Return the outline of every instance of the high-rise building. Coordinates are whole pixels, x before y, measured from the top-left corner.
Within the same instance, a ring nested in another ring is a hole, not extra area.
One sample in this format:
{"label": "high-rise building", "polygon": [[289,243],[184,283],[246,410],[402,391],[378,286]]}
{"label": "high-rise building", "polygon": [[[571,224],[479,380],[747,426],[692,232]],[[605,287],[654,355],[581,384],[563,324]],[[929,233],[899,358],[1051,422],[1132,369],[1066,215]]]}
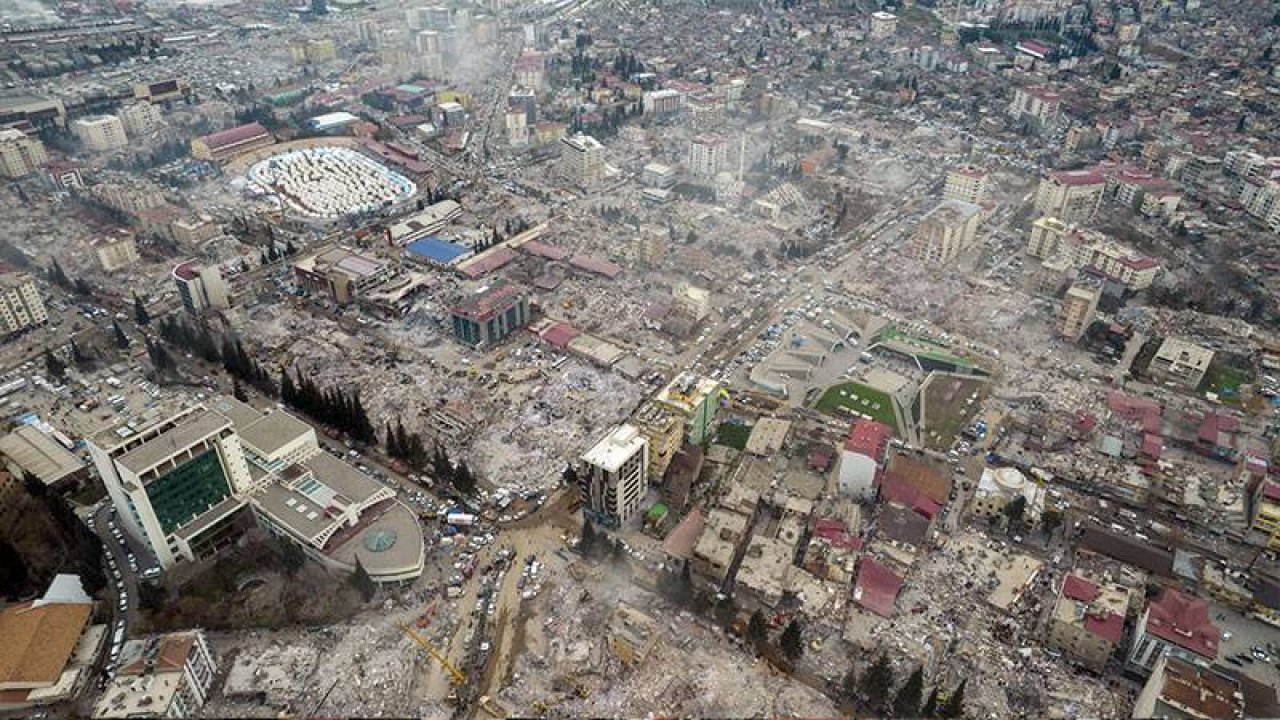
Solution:
{"label": "high-rise building", "polygon": [[459,342],[478,348],[493,345],[528,324],[530,318],[528,293],[521,285],[503,282],[495,286],[483,288],[453,308],[451,312],[454,335]]}
{"label": "high-rise building", "polygon": [[579,482],[584,513],[593,521],[612,527],[618,527],[638,511],[646,493],[648,482],[648,440],[635,426],[625,424],[616,428],[582,456]]}
{"label": "high-rise building", "polygon": [[361,20],[357,25],[357,34],[359,41],[375,49],[379,44],[380,32],[378,23],[373,20]]}
{"label": "high-rise building", "polygon": [[891,13],[880,11],[871,13],[869,35],[870,39],[880,39],[890,37],[896,34],[897,16]]}
{"label": "high-rise building", "polygon": [[1027,251],[1028,255],[1039,258],[1049,258],[1055,256],[1065,245],[1069,226],[1055,217],[1045,216],[1034,221],[1028,240]]}
{"label": "high-rise building", "polygon": [[182,303],[188,313],[196,315],[209,308],[226,308],[230,307],[227,289],[219,268],[212,266],[200,266],[191,260],[180,264],[174,268],[172,275]]}
{"label": "high-rise building", "polygon": [[915,257],[930,262],[949,263],[974,245],[980,217],[981,208],[973,204],[951,200],[944,200],[922,218],[912,242],[912,249]]}
{"label": "high-rise building", "polygon": [[227,417],[199,406],[171,415],[151,425],[122,435],[117,428],[105,431],[88,441],[90,454],[127,532],[146,543],[163,569],[171,568],[181,560],[194,561],[211,555],[234,538],[236,527],[235,516],[244,503],[238,496],[249,491],[255,485],[239,438]]}
{"label": "high-rise building", "polygon": [[966,165],[949,169],[946,177],[943,195],[945,199],[958,201],[973,204],[979,204],[986,199],[987,191],[988,175],[985,170],[972,166]]}
{"label": "high-rise building", "polygon": [[1042,214],[1052,216],[1065,223],[1076,224],[1087,222],[1096,213],[1106,186],[1106,179],[1100,172],[1090,169],[1054,172],[1042,179],[1036,193],[1035,209]]}
{"label": "high-rise building", "polygon": [[48,320],[48,315],[33,278],[25,273],[0,273],[0,323],[5,334],[12,334],[45,324]]}
{"label": "high-rise building", "polygon": [[414,48],[419,54],[434,55],[441,53],[440,33],[434,30],[423,30],[418,32],[414,36]]}
{"label": "high-rise building", "polygon": [[684,421],[687,438],[691,444],[702,445],[712,434],[722,395],[722,389],[718,382],[709,378],[702,378],[687,373],[676,376],[656,398],[658,404],[676,412]]}
{"label": "high-rise building", "polygon": [[729,141],[724,137],[712,135],[704,135],[692,138],[689,145],[688,166],[689,173],[695,177],[706,179],[712,178],[719,172],[727,168],[729,160]]}
{"label": "high-rise building", "polygon": [[598,182],[604,175],[604,146],[593,137],[579,133],[573,136],[561,138],[561,150],[560,169],[565,178],[582,187],[588,187]]}
{"label": "high-rise building", "polygon": [[128,141],[123,124],[119,118],[111,115],[98,115],[80,118],[73,122],[72,127],[73,132],[89,151],[106,151],[127,146]]}
{"label": "high-rise building", "polygon": [[153,717],[171,718],[196,716],[206,700],[216,675],[217,667],[202,630],[192,630],[128,641],[123,645],[114,675],[100,696],[93,713],[93,718]]}
{"label": "high-rise building", "polygon": [[127,136],[139,138],[148,136],[163,125],[161,114],[157,106],[151,102],[139,101],[119,109],[118,115]]}
{"label": "high-rise building", "polygon": [[40,140],[29,136],[17,129],[0,129],[0,175],[9,178],[22,178],[34,172],[49,160],[44,147]]}
{"label": "high-rise building", "polygon": [[1077,341],[1093,322],[1100,295],[1099,289],[1083,285],[1073,284],[1064,297],[1056,329],[1058,336],[1071,342]]}

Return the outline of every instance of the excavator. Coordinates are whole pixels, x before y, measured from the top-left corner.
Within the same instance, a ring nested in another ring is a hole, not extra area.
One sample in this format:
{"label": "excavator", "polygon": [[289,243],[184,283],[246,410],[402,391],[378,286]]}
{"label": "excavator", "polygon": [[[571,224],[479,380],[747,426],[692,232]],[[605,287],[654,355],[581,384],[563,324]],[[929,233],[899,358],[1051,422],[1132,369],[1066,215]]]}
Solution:
{"label": "excavator", "polygon": [[430,643],[418,633],[407,625],[401,625],[400,629],[417,643],[449,673],[454,686],[462,686],[466,684],[467,679],[464,673]]}

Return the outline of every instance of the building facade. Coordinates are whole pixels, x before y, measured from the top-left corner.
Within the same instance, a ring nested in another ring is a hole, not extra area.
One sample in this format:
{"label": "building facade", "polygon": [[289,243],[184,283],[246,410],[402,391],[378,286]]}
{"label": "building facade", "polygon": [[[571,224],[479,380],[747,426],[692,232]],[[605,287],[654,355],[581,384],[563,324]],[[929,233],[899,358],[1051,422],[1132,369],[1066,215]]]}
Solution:
{"label": "building facade", "polygon": [[129,267],[138,261],[139,257],[135,238],[132,233],[126,232],[119,233],[96,239],[93,243],[94,251],[100,265],[105,272],[109,273]]}
{"label": "building facade", "polygon": [[47,312],[34,280],[31,276],[24,273],[5,273],[0,276],[0,323],[5,334],[9,335],[48,323]]}
{"label": "building facade", "polygon": [[1069,226],[1055,217],[1045,216],[1037,219],[1033,224],[1029,236],[1027,247],[1027,252],[1030,256],[1043,259],[1052,257],[1065,247]]}
{"label": "building facade", "polygon": [[1208,604],[1205,600],[1167,587],[1156,599],[1150,601],[1138,620],[1127,660],[1131,668],[1146,673],[1151,672],[1160,657],[1166,655],[1200,665],[1207,665],[1217,661],[1220,638],[1220,630],[1212,621]]}
{"label": "building facade", "polygon": [[570,181],[582,187],[590,186],[600,181],[604,173],[604,147],[593,137],[579,133],[573,136],[561,138],[561,148],[560,169],[563,176]]}
{"label": "building facade", "polygon": [[579,482],[583,510],[589,519],[609,527],[618,527],[639,511],[648,487],[649,446],[647,438],[634,425],[624,424],[616,428],[582,456]]}
{"label": "building facade", "polygon": [[490,346],[497,343],[528,324],[530,317],[528,292],[521,286],[505,282],[495,286],[483,288],[452,309],[451,318],[455,339],[464,344],[477,348]]}
{"label": "building facade", "polygon": [[200,266],[191,260],[177,265],[171,273],[184,309],[190,314],[197,315],[207,309],[225,309],[230,307],[228,291],[220,270],[215,266]]}
{"label": "building facade", "polygon": [[705,135],[692,138],[689,143],[688,170],[692,176],[703,179],[713,178],[718,172],[727,168],[729,160],[729,141],[724,137],[709,135]]}
{"label": "building facade", "polygon": [[99,115],[81,118],[74,121],[72,125],[73,132],[88,150],[95,151],[106,151],[124,147],[128,145],[128,140],[123,124],[119,118],[111,115]]}
{"label": "building facade", "polygon": [[121,108],[117,114],[127,136],[138,138],[149,136],[163,126],[163,121],[159,108],[151,102],[140,101]]}
{"label": "building facade", "polygon": [[1092,269],[1124,284],[1127,289],[1135,291],[1146,289],[1153,283],[1160,270],[1160,264],[1156,259],[1139,254],[1099,233],[1087,232],[1078,232],[1086,241],[1079,244],[1075,249],[1074,263],[1079,267]]}
{"label": "building facade", "polygon": [[838,476],[838,489],[842,496],[861,501],[871,501],[875,496],[877,483],[884,470],[888,452],[888,444],[893,429],[881,423],[859,418],[852,425],[839,459]]}
{"label": "building facade", "polygon": [[1106,187],[1105,177],[1099,172],[1089,169],[1055,172],[1041,180],[1036,193],[1035,208],[1040,214],[1052,216],[1065,223],[1072,224],[1084,223],[1091,219],[1097,211]]}
{"label": "building facade", "polygon": [[985,200],[988,192],[988,175],[985,170],[972,166],[966,165],[949,169],[945,181],[943,195],[945,199],[978,205]]}
{"label": "building facade", "polygon": [[1103,671],[1121,642],[1130,593],[1128,589],[1113,583],[1098,582],[1074,573],[1064,578],[1048,627],[1047,644],[1079,663],[1096,671]]}
{"label": "building facade", "polygon": [[123,646],[116,672],[98,700],[93,713],[93,718],[180,718],[197,716],[207,699],[217,672],[216,664],[202,630],[195,630],[130,641]]}
{"label": "building facade", "polygon": [[954,260],[961,254],[974,246],[981,210],[977,205],[953,200],[945,200],[922,218],[912,241],[912,253],[915,258],[934,263],[948,263]]}
{"label": "building facade", "polygon": [[688,373],[677,375],[656,398],[657,404],[673,411],[684,420],[685,431],[689,442],[695,445],[701,445],[713,435],[722,392],[721,386],[716,381],[709,378],[700,378]]}
{"label": "building facade", "polygon": [[1154,377],[1166,382],[1172,382],[1184,388],[1194,390],[1202,381],[1215,355],[1214,351],[1182,339],[1170,337],[1164,340],[1149,364],[1148,372]]}
{"label": "building facade", "polygon": [[1063,300],[1055,330],[1058,336],[1071,342],[1077,342],[1094,320],[1096,310],[1101,294],[1097,288],[1074,283],[1068,290]]}
{"label": "building facade", "polygon": [[37,138],[29,136],[17,129],[0,129],[0,174],[7,178],[20,178],[31,174],[48,162],[48,157],[42,142]]}
{"label": "building facade", "polygon": [[897,20],[897,16],[891,13],[879,11],[871,14],[869,30],[869,38],[873,40],[881,39],[891,37],[896,34]]}

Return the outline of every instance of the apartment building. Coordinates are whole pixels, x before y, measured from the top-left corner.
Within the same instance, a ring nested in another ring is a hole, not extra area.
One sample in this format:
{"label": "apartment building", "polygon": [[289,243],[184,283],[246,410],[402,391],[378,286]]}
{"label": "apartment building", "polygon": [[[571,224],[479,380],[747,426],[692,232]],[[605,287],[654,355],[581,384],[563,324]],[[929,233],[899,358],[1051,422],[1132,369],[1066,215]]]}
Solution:
{"label": "apartment building", "polygon": [[604,177],[604,146],[594,138],[578,132],[575,136],[561,138],[560,172],[566,179],[581,187],[588,187],[597,183]]}
{"label": "apartment building", "polygon": [[663,89],[644,92],[642,96],[642,107],[644,114],[661,116],[672,115],[679,112],[683,105],[683,93],[673,89]]}
{"label": "apartment building", "polygon": [[1259,481],[1253,497],[1253,512],[1251,527],[1265,539],[1266,544],[1269,549],[1280,549],[1280,483],[1264,478]]}
{"label": "apartment building", "polygon": [[147,137],[164,126],[163,120],[159,108],[151,102],[142,101],[133,103],[121,108],[117,114],[127,136],[137,138]]}
{"label": "apartment building", "polygon": [[1165,655],[1197,665],[1207,665],[1217,661],[1221,630],[1212,622],[1209,606],[1205,600],[1167,587],[1156,599],[1150,601],[1137,621],[1127,662],[1131,668],[1145,674],[1151,672],[1159,659]]}
{"label": "apartment building", "polygon": [[729,161],[729,142],[727,138],[714,135],[703,135],[692,138],[689,142],[689,147],[687,165],[690,175],[702,179],[711,179],[719,172],[727,168]]}
{"label": "apartment building", "polygon": [[177,265],[172,272],[173,279],[184,308],[189,314],[197,315],[209,308],[222,309],[230,307],[228,291],[220,270],[217,266],[202,266],[193,261],[189,261]]}
{"label": "apartment building", "polygon": [[202,630],[193,630],[127,641],[122,648],[116,670],[94,707],[92,718],[133,718],[146,717],[169,718],[196,717],[207,699],[217,672],[217,666]]}
{"label": "apartment building", "polygon": [[1055,330],[1058,336],[1071,342],[1077,342],[1093,321],[1101,294],[1097,288],[1078,284],[1073,284],[1064,297]]}
{"label": "apartment building", "polygon": [[1199,386],[1215,355],[1214,351],[1184,340],[1168,336],[1162,343],[1150,363],[1148,371],[1152,376],[1166,382],[1172,382],[1184,388],[1193,390]]}
{"label": "apartment building", "polygon": [[944,199],[978,205],[985,200],[988,192],[988,175],[985,170],[971,165],[965,165],[949,169],[946,176],[943,194]]}
{"label": "apartment building", "polygon": [[712,435],[723,391],[719,383],[711,378],[701,378],[691,374],[683,373],[675,377],[659,394],[656,399],[657,404],[676,413],[683,421],[688,442],[694,445],[701,445]]}
{"label": "apartment building", "polygon": [[98,115],[85,117],[75,120],[72,124],[72,131],[80,140],[86,149],[93,151],[107,151],[128,146],[128,139],[123,124],[119,118],[111,115]]}
{"label": "apartment building", "polygon": [[1129,589],[1114,583],[1093,580],[1073,572],[1064,578],[1048,624],[1047,645],[1061,652],[1077,662],[1096,671],[1102,671],[1117,649],[1122,638],[1130,593]]}
{"label": "apartment building", "polygon": [[616,428],[582,456],[579,482],[584,513],[594,522],[611,527],[618,527],[638,512],[648,487],[649,445],[647,439],[635,425],[625,424]]}
{"label": "apartment building", "polygon": [[922,218],[912,242],[912,253],[914,257],[931,263],[949,263],[974,246],[981,210],[979,206],[969,203],[952,200],[944,200]]}
{"label": "apartment building", "polygon": [[47,163],[48,157],[42,142],[37,138],[29,136],[17,129],[6,128],[0,130],[0,174],[7,178],[20,178],[31,174]]}
{"label": "apartment building", "polygon": [[897,22],[898,18],[894,14],[882,11],[871,13],[869,32],[869,38],[874,40],[892,37],[896,34]]}
{"label": "apartment building", "polygon": [[1043,259],[1052,257],[1065,247],[1069,230],[1069,225],[1053,217],[1045,216],[1037,219],[1033,224],[1029,236],[1026,252],[1031,256]]}
{"label": "apartment building", "polygon": [[1107,185],[1106,180],[1102,173],[1092,169],[1054,172],[1042,179],[1038,187],[1035,200],[1035,210],[1043,215],[1049,215],[1065,223],[1076,224],[1087,222],[1096,214]]}
{"label": "apartment building", "polygon": [[1052,126],[1057,124],[1062,116],[1060,94],[1041,86],[1015,88],[1013,98],[1008,108],[1009,114],[1016,119],[1025,119],[1034,121],[1043,126]]}
{"label": "apartment building", "polygon": [[47,323],[48,315],[34,280],[31,276],[24,273],[9,272],[0,275],[0,329],[8,336]]}
{"label": "apartment building", "polygon": [[1131,249],[1116,242],[1099,233],[1079,233],[1079,239],[1083,240],[1075,249],[1074,264],[1079,267],[1092,269],[1124,284],[1127,289],[1134,291],[1146,289],[1153,283],[1161,268],[1159,261],[1154,258],[1137,253]]}
{"label": "apartment building", "polygon": [[125,231],[120,232],[94,239],[92,245],[97,259],[104,272],[111,273],[131,266],[138,261],[139,257],[135,238],[132,233]]}

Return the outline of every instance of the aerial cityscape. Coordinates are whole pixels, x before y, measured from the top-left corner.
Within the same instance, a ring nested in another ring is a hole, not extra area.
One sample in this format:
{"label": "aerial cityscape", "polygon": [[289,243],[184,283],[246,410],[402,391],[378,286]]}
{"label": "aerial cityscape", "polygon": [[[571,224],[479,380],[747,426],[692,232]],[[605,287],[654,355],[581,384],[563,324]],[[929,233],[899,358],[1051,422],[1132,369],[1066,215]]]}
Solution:
{"label": "aerial cityscape", "polygon": [[0,206],[7,229],[0,242],[0,717],[833,718],[1165,718],[1209,720],[1280,717],[1280,4],[1259,0],[438,0],[0,0]]}

